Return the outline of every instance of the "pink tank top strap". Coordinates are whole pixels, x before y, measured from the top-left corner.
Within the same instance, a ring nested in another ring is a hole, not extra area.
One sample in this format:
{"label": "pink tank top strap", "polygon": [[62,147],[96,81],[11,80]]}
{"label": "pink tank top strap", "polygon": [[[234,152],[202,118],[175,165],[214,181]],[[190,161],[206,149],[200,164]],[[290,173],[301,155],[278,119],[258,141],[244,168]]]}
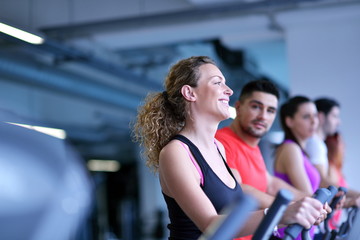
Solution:
{"label": "pink tank top strap", "polygon": [[186,150],[187,151],[190,158],[197,170],[200,176],[200,180],[202,187],[204,183],[204,179],[203,174],[198,163],[197,162],[194,158],[187,145],[182,142],[180,142],[182,145]]}

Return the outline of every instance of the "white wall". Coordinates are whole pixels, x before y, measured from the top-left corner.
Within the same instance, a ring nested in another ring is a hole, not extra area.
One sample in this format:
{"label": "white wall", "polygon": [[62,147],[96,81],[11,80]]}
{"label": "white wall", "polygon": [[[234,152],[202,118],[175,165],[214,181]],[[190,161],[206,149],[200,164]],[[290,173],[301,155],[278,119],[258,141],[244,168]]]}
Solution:
{"label": "white wall", "polygon": [[341,131],[345,139],[346,147],[345,165],[344,169],[349,185],[353,188],[360,189],[360,150],[359,143],[360,129],[359,125],[360,115],[360,109],[357,104],[358,98],[360,94],[360,8],[358,5],[334,9],[305,11],[294,13],[281,15],[279,21],[285,28],[287,51],[289,63],[290,87],[291,95],[302,94],[312,98],[327,96],[333,97],[339,101],[341,105],[341,116],[342,120]]}

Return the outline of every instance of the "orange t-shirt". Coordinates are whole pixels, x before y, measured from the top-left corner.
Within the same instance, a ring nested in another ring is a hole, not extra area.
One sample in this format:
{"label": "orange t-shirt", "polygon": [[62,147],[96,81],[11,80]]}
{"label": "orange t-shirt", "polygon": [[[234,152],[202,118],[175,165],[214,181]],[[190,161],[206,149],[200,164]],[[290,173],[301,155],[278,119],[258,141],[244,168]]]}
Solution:
{"label": "orange t-shirt", "polygon": [[[239,137],[228,127],[226,127],[217,131],[215,138],[221,142],[224,146],[226,155],[226,161],[230,168],[237,169],[242,179],[242,183],[252,186],[261,191],[266,193],[267,187],[267,171],[265,163],[262,155],[260,150],[258,146],[254,147],[248,145]],[[237,240],[250,240],[252,237],[252,235],[240,238],[237,238]]]}
{"label": "orange t-shirt", "polygon": [[223,144],[225,148],[226,158],[227,162],[230,167],[238,170],[244,184],[250,185],[254,187],[263,192],[266,192],[267,188],[267,180],[266,176],[267,172],[266,166],[262,155],[260,150],[258,146],[254,147],[248,145],[239,137],[228,127],[226,127],[217,131],[215,138]]}

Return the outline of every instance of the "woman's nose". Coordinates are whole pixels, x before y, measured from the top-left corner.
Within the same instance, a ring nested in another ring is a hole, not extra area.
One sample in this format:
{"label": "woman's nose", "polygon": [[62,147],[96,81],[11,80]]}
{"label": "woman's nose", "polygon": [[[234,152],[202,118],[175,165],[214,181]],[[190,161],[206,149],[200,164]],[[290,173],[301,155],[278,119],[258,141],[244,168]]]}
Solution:
{"label": "woman's nose", "polygon": [[226,95],[227,93],[230,97],[231,96],[233,95],[233,91],[230,87],[226,85],[227,90],[226,88]]}

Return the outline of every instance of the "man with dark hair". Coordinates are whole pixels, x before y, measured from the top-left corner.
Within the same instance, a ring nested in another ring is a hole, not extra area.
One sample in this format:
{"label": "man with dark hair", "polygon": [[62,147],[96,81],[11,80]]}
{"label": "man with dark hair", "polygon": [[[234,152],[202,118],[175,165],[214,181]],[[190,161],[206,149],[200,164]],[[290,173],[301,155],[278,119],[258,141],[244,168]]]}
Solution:
{"label": "man with dark hair", "polygon": [[[329,175],[329,169],[328,150],[325,141],[329,136],[332,136],[339,131],[338,130],[340,123],[340,104],[336,100],[329,98],[320,98],[314,101],[318,111],[319,125],[315,135],[307,141],[306,148],[307,153],[309,156],[310,160],[318,170],[320,174],[321,178],[321,187],[326,187],[330,185],[338,186],[339,184],[336,182],[332,181]],[[356,205],[356,206],[360,206],[360,194],[357,190],[348,189],[346,202],[344,204],[345,207]]]}
{"label": "man with dark hair", "polygon": [[236,117],[232,123],[228,126],[218,130],[215,137],[224,145],[226,152],[227,163],[234,172],[234,174],[239,174],[242,181],[241,185],[243,189],[243,191],[255,197],[259,202],[261,208],[267,208],[272,204],[274,197],[280,189],[289,189],[294,195],[295,200],[302,198],[306,195],[280,179],[271,175],[268,171],[258,145],[261,139],[268,131],[271,127],[276,116],[278,106],[279,92],[274,84],[266,80],[258,80],[247,83],[243,88],[239,98],[235,103],[236,113]]}
{"label": "man with dark hair", "polygon": [[277,100],[278,100],[280,96],[279,91],[277,88],[271,81],[263,79],[259,79],[259,80],[249,82],[249,83],[244,86],[239,97],[239,101],[243,101],[247,98],[255,91],[257,91],[271,94],[275,96]]}
{"label": "man with dark hair", "polygon": [[[348,187],[344,177],[340,168],[329,165],[330,160],[328,152],[328,148],[325,141],[328,137],[334,136],[338,133],[338,129],[340,124],[340,105],[336,100],[329,98],[319,98],[314,101],[318,111],[319,125],[315,134],[307,141],[306,150],[310,160],[320,173],[321,179],[320,187],[327,187],[331,185],[339,187]],[[344,208],[348,208],[353,206],[360,207],[360,194],[358,191],[348,188],[346,195],[346,200],[341,203]],[[341,222],[341,211],[336,211],[333,215],[332,219],[329,223],[331,229],[336,229]],[[332,150],[336,151],[335,147],[341,147],[334,145]],[[339,161],[343,161],[342,156],[337,156],[340,157]]]}
{"label": "man with dark hair", "polygon": [[327,136],[335,134],[337,132],[340,122],[340,104],[336,100],[328,98],[320,98],[314,101],[318,111],[319,125],[317,130],[313,137],[310,138],[307,142],[306,151],[309,156],[310,160],[313,164],[318,170],[321,176],[321,186],[326,187],[330,185],[330,183],[327,178],[328,166],[327,148],[324,142]]}

